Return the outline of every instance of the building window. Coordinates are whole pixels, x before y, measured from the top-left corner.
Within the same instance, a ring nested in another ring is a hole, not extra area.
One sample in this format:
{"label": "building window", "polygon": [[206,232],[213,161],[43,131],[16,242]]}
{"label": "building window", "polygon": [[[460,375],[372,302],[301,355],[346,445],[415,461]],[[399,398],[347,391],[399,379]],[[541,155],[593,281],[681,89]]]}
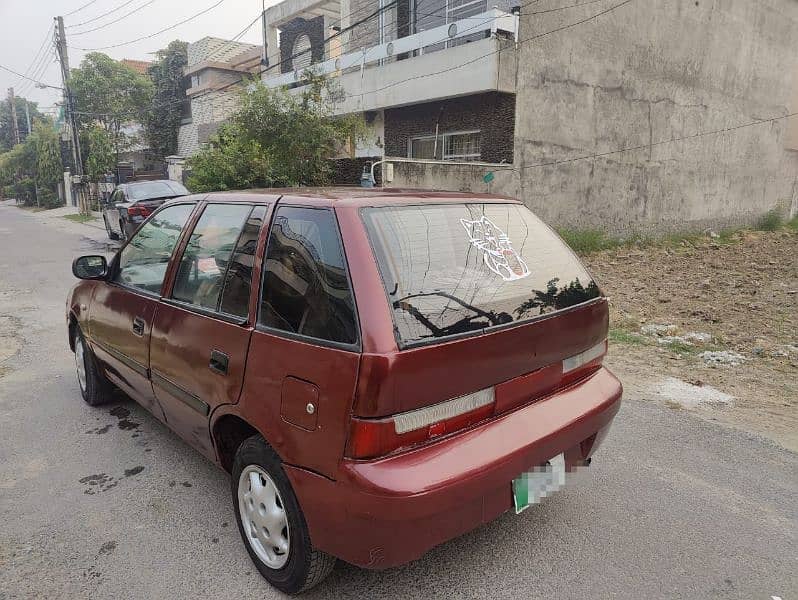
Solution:
{"label": "building window", "polygon": [[439,134],[436,143],[434,135],[416,136],[409,140],[408,154],[409,158],[446,160],[455,161],[477,161],[481,159],[480,131],[454,132]]}
{"label": "building window", "polygon": [[293,57],[292,61],[295,70],[299,70],[304,69],[310,66],[312,62],[312,46],[310,38],[307,34],[303,33],[295,38],[292,55]]}

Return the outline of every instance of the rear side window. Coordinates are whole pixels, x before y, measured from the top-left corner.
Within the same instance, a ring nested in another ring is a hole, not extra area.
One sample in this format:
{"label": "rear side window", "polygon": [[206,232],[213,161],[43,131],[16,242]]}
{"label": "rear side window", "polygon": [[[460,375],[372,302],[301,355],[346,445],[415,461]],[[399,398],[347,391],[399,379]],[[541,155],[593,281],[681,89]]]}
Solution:
{"label": "rear side window", "polygon": [[229,263],[244,225],[252,210],[252,205],[232,204],[210,204],[205,208],[192,233],[180,262],[172,298],[209,310],[217,310]]}
{"label": "rear side window", "polygon": [[277,209],[271,229],[264,265],[265,270],[260,317],[261,324],[277,330],[321,340],[343,344],[354,344],[357,340],[355,310],[336,220],[332,210],[284,206]]}
{"label": "rear side window", "polygon": [[267,206],[256,206],[250,215],[240,235],[234,252],[229,263],[224,282],[220,307],[220,311],[224,313],[243,317],[247,316],[251,288],[252,274],[256,249],[260,232],[267,210]]}
{"label": "rear side window", "polygon": [[489,328],[527,320],[588,301],[599,296],[599,289],[574,254],[553,232],[525,207],[517,204],[476,203],[368,208],[363,210],[363,217],[393,312],[399,343],[404,346],[456,335],[475,333]]}

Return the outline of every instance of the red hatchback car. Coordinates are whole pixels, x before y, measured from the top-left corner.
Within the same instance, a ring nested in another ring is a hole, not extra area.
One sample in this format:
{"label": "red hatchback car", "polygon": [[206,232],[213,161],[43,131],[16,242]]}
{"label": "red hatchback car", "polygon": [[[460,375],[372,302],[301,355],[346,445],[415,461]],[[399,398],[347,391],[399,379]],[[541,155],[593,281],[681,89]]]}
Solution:
{"label": "red hatchback car", "polygon": [[330,572],[336,557],[365,568],[388,568],[416,559],[429,549],[513,509],[519,512],[562,484],[567,470],[589,462],[620,406],[621,383],[601,364],[607,348],[608,306],[597,285],[568,247],[520,202],[492,196],[395,190],[306,189],[186,196],[156,210],[108,264],[102,255],[76,258],[72,272],[81,279],[67,298],[67,322],[82,395],[91,406],[105,401],[112,385],[127,393],[201,453],[231,473],[233,506],[247,551],[264,577],[280,590],[293,594],[315,585]]}

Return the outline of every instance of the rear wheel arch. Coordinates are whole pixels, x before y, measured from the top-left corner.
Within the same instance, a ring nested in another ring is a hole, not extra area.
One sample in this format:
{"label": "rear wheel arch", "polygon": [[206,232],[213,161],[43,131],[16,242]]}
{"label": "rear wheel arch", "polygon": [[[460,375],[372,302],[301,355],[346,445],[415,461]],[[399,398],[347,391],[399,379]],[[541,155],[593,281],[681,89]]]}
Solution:
{"label": "rear wheel arch", "polygon": [[228,413],[220,416],[213,422],[211,431],[212,437],[220,464],[225,471],[231,472],[237,450],[245,440],[255,435],[259,435],[268,443],[266,436],[242,417],[233,413]]}

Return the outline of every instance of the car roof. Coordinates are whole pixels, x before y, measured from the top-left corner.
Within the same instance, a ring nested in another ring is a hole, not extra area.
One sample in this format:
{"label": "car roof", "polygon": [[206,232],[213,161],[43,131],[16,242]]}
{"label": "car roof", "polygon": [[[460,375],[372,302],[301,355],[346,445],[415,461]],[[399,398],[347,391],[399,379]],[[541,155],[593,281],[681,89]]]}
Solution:
{"label": "car roof", "polygon": [[176,184],[182,186],[183,184],[178,181],[173,180],[169,179],[144,179],[136,181],[129,181],[121,184],[117,187],[132,187],[144,184],[159,183],[164,183],[168,185],[172,185]]}
{"label": "car roof", "polygon": [[486,203],[500,202],[505,203],[518,201],[506,196],[465,192],[439,191],[419,189],[387,188],[364,188],[352,186],[328,187],[270,188],[200,194],[180,198],[184,201],[188,199],[222,202],[262,202],[267,203],[279,200],[283,203],[290,203],[296,201],[302,204],[325,206],[380,206],[402,204],[432,204],[473,202]]}

